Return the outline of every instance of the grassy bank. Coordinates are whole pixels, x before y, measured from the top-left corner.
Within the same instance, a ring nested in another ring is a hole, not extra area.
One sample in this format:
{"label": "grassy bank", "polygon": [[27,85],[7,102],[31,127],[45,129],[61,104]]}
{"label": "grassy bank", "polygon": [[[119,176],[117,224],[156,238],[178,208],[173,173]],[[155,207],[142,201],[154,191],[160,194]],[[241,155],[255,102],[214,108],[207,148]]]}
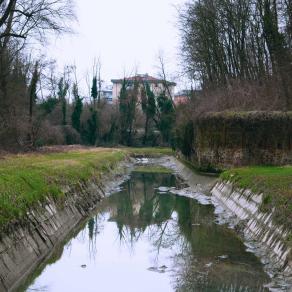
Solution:
{"label": "grassy bank", "polygon": [[[221,174],[221,179],[230,180],[237,186],[241,188],[248,188],[257,193],[263,193],[264,197],[262,207],[262,211],[270,211],[275,207],[274,219],[279,223],[284,225],[291,230],[292,228],[292,166],[276,167],[269,166],[271,167],[248,167],[229,170]],[[290,241],[292,241],[291,237]]]}
{"label": "grassy bank", "polygon": [[115,149],[97,148],[82,148],[67,151],[48,153],[34,153],[18,155],[6,155],[0,159],[0,229],[25,215],[29,208],[38,202],[43,201],[47,196],[51,196],[57,200],[61,199],[64,195],[62,191],[63,186],[75,184],[82,180],[85,181],[93,177],[99,177],[100,174],[106,172],[113,166],[124,159],[128,155],[162,155],[171,153],[170,149],[158,148],[142,148],[138,149],[132,148]]}

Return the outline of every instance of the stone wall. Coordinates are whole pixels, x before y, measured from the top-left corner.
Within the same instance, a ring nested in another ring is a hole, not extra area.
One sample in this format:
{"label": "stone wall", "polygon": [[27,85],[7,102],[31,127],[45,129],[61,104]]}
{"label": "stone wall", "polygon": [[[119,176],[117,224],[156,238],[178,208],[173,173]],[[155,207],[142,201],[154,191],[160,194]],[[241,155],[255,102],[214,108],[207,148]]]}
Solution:
{"label": "stone wall", "polygon": [[189,159],[195,164],[203,168],[224,168],[232,166],[251,165],[261,164],[262,165],[279,165],[292,164],[292,112],[282,113],[284,112],[253,112],[233,113],[223,112],[221,113],[212,113],[206,114],[195,120],[195,138],[194,153]]}

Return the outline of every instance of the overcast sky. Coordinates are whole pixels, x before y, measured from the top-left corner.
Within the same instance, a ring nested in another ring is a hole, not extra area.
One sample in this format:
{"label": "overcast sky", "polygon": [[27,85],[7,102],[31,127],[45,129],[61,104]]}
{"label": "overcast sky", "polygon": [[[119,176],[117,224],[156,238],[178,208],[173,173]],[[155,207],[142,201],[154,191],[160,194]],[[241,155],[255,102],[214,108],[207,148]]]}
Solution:
{"label": "overcast sky", "polygon": [[161,50],[166,60],[167,69],[173,77],[178,69],[178,55],[179,39],[178,30],[176,26],[177,16],[176,6],[184,4],[185,0],[75,0],[78,22],[74,26],[75,35],[68,35],[52,42],[48,49],[50,56],[57,59],[60,69],[66,64],[76,64],[79,77],[85,79],[86,71],[91,69],[95,57],[100,57],[102,64],[102,78],[108,82],[113,78],[122,78],[124,74],[128,75],[132,73],[137,69],[138,73],[148,73],[156,76],[158,72],[158,55]]}

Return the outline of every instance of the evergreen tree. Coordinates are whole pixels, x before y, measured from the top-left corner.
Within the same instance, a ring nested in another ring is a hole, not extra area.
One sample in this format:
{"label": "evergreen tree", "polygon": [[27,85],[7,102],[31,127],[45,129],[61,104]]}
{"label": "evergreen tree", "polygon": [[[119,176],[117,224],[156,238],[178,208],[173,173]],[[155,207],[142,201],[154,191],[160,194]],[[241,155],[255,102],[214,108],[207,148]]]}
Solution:
{"label": "evergreen tree", "polygon": [[156,107],[155,96],[150,87],[149,83],[146,83],[144,88],[141,94],[142,100],[142,111],[144,112],[145,116],[145,131],[143,141],[144,146],[147,142],[149,129],[149,124],[152,118],[153,119],[154,119],[156,112]]}
{"label": "evergreen tree", "polygon": [[76,83],[74,83],[73,86],[73,95],[75,100],[73,113],[72,114],[71,119],[73,128],[80,132],[80,121],[83,108],[83,105],[82,98],[80,98],[78,90],[78,87]]}
{"label": "evergreen tree", "polygon": [[164,142],[170,144],[171,140],[171,133],[173,129],[175,121],[175,110],[173,106],[173,104],[170,98],[166,96],[165,92],[164,92],[159,95],[157,100],[158,106],[158,115],[157,126],[161,133],[163,138]]}
{"label": "evergreen tree", "polygon": [[91,92],[91,96],[93,99],[93,106],[90,110],[91,112],[91,116],[87,121],[87,140],[89,144],[94,145],[95,145],[99,135],[98,136],[99,128],[99,117],[98,112],[96,108],[96,101],[98,97],[98,93],[97,80],[96,76],[94,76],[92,82]]}
{"label": "evergreen tree", "polygon": [[59,99],[62,104],[62,124],[65,125],[67,124],[67,105],[66,96],[68,92],[69,88],[69,82],[64,79],[64,77],[61,77],[58,83],[58,95]]}
{"label": "evergreen tree", "polygon": [[97,130],[98,126],[97,117],[97,111],[92,108],[90,109],[91,113],[91,117],[87,120],[87,138],[88,142],[90,145],[94,145],[96,144],[97,136]]}
{"label": "evergreen tree", "polygon": [[93,98],[94,108],[95,106],[98,95],[97,79],[97,78],[98,77],[94,76],[92,81],[91,96]]}
{"label": "evergreen tree", "polygon": [[121,127],[121,143],[129,146],[132,145],[133,132],[134,128],[134,123],[136,115],[136,110],[137,102],[138,98],[139,86],[137,82],[135,82],[133,88],[129,90],[127,88],[127,83],[125,79],[124,79],[120,93],[119,100],[119,107]]}
{"label": "evergreen tree", "polygon": [[127,131],[127,86],[126,81],[124,78],[122,85],[122,86],[119,97],[119,104],[120,122],[121,141],[123,143],[124,143],[126,139]]}
{"label": "evergreen tree", "polygon": [[35,105],[37,98],[37,84],[39,80],[39,68],[38,62],[36,62],[30,84],[29,89],[29,116],[31,121],[33,114],[33,106]]}

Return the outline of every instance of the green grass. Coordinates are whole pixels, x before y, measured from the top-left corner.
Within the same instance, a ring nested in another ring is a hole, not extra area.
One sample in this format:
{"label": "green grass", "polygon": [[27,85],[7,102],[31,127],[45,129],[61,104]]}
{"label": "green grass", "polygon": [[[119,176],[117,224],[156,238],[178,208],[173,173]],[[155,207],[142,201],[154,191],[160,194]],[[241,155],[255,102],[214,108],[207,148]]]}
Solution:
{"label": "green grass", "polygon": [[221,174],[221,178],[224,180],[230,180],[237,186],[241,188],[248,188],[257,193],[263,193],[264,195],[262,206],[262,211],[270,211],[275,207],[274,219],[276,223],[282,224],[291,230],[292,226],[292,166],[274,167],[273,166],[265,167],[256,166],[254,167],[247,167],[228,170]]}
{"label": "green grass", "polygon": [[66,152],[42,154],[32,153],[34,154],[14,155],[7,156],[0,160],[0,229],[3,229],[6,225],[22,218],[27,212],[32,207],[37,203],[43,201],[49,196],[61,202],[64,195],[62,190],[67,184],[71,186],[81,181],[86,181],[92,178],[98,178],[102,173],[106,172],[118,162],[124,159],[128,155],[149,155],[153,156],[171,154],[170,150],[166,148],[127,148],[117,149],[95,148],[85,148],[83,149],[73,150]]}
{"label": "green grass", "polygon": [[55,199],[61,199],[63,196],[62,187],[66,185],[73,185],[81,180],[85,181],[93,177],[97,177],[103,172],[105,172],[116,163],[124,159],[125,153],[117,150],[102,149],[90,150],[84,150],[47,154],[34,154],[11,156],[6,157],[0,161],[0,228],[11,222],[22,217],[27,211],[32,206],[38,202],[43,201],[47,196],[51,196]]}

